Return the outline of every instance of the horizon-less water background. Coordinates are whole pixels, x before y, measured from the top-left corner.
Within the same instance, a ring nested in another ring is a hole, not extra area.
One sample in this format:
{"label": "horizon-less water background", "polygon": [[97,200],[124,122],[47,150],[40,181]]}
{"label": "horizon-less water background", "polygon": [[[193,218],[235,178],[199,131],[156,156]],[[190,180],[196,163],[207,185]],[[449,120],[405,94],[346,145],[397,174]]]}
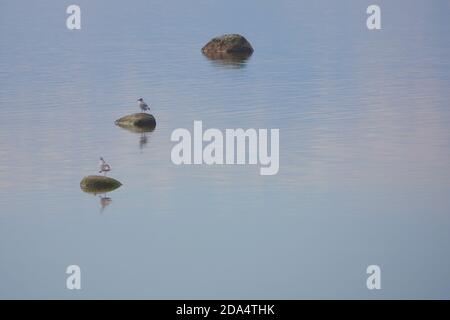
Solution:
{"label": "horizon-less water background", "polygon": [[[450,298],[450,40],[449,1],[377,1],[382,10],[382,31],[367,31],[365,10],[372,1],[180,1],[75,1],[82,9],[82,30],[70,31],[65,27],[66,9],[73,1],[0,1],[0,298],[276,298]],[[174,166],[170,159],[170,135],[175,128],[193,128],[193,120],[202,120],[205,128],[280,128],[280,172],[274,176],[260,176],[258,166]],[[233,65],[207,60],[199,50],[210,38],[225,33],[242,33],[256,49],[251,59]],[[82,176],[96,173],[99,155],[114,167],[110,175],[124,183],[120,189],[106,195],[113,201],[102,210],[99,197],[83,193],[78,186]],[[150,103],[158,124],[155,131],[143,137],[114,126],[115,118],[138,111],[136,99],[141,97]],[[65,268],[74,263],[82,269],[82,291],[67,291]],[[366,290],[366,266],[375,264],[382,268],[382,291]]]}

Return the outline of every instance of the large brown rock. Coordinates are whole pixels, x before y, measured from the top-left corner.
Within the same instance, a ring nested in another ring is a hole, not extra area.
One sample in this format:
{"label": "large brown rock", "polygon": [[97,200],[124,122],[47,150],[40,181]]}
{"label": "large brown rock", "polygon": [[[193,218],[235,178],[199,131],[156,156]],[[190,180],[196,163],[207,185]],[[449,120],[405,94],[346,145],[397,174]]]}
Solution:
{"label": "large brown rock", "polygon": [[248,42],[246,38],[238,34],[229,34],[216,37],[209,41],[202,49],[203,54],[211,58],[215,59],[228,58],[234,55],[241,56],[250,56],[254,50],[250,43]]}

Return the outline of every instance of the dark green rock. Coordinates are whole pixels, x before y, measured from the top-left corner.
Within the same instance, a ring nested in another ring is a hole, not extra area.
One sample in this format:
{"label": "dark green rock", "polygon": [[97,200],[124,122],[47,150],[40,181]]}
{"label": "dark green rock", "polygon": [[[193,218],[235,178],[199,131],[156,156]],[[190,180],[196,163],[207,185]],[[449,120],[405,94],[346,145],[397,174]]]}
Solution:
{"label": "dark green rock", "polygon": [[121,127],[132,131],[141,133],[142,132],[149,132],[154,130],[156,126],[156,121],[153,115],[145,113],[137,113],[125,116],[115,121],[115,124]]}
{"label": "dark green rock", "polygon": [[109,177],[103,176],[94,175],[90,175],[83,178],[79,185],[84,192],[97,194],[109,192],[114,190],[118,188],[122,185],[119,181]]}

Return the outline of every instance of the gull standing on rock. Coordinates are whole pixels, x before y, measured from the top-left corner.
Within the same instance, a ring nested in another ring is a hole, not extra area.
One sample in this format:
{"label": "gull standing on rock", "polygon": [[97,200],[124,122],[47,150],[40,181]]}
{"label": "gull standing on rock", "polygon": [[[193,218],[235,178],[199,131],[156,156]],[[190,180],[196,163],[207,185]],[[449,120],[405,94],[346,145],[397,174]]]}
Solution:
{"label": "gull standing on rock", "polygon": [[105,177],[107,172],[111,171],[111,166],[105,162],[105,160],[101,157],[100,156],[99,170],[100,168],[99,173],[104,173]]}
{"label": "gull standing on rock", "polygon": [[137,101],[139,102],[139,106],[140,108],[143,112],[148,111],[150,111],[150,109],[148,105],[144,102],[143,98],[139,98]]}

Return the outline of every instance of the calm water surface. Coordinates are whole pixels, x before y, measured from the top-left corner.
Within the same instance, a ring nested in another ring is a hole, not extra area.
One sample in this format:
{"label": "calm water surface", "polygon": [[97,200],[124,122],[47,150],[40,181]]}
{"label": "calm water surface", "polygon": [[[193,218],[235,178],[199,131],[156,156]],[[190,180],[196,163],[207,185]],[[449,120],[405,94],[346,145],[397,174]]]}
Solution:
{"label": "calm water surface", "polygon": [[[50,0],[36,2],[1,0],[0,15],[0,298],[450,298],[450,51],[450,1],[381,1],[383,30],[370,32],[365,25],[367,1],[180,1],[75,1],[82,8],[82,31],[70,31],[65,28],[66,8],[73,2]],[[280,128],[280,172],[274,176],[260,176],[257,166],[174,166],[170,159],[172,131],[177,128],[193,128],[193,120],[202,120],[205,128]],[[211,37],[225,33],[245,34],[256,50],[251,59],[232,65],[208,60],[199,51]],[[102,209],[100,197],[82,193],[78,185],[83,176],[96,173],[98,157],[102,156],[114,167],[111,176],[120,180],[124,186],[107,195],[111,201]],[[114,120],[137,110],[136,98],[143,97],[150,103],[158,124],[155,131],[144,136],[115,127]],[[65,268],[74,263],[82,268],[82,290],[75,292],[65,289]],[[382,269],[382,290],[374,292],[366,289],[366,266],[377,263]]]}

